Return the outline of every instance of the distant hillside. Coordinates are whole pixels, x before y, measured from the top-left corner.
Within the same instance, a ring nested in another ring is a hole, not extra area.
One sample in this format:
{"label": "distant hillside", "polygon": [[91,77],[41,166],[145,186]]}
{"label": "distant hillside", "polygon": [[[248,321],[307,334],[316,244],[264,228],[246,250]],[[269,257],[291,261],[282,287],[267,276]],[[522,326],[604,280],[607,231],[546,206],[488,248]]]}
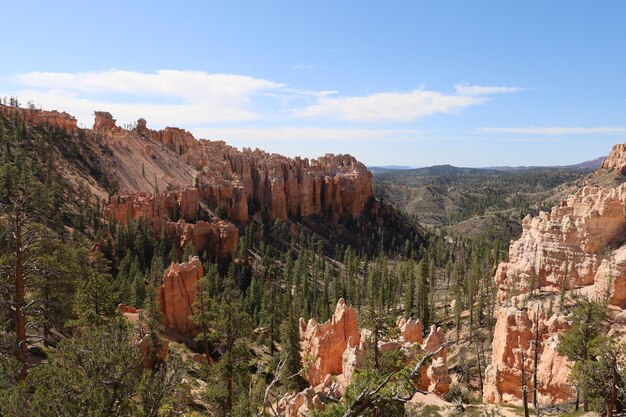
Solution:
{"label": "distant hillside", "polygon": [[368,169],[375,175],[379,173],[382,173],[390,171],[405,170],[413,169],[415,168],[410,166],[392,165],[389,165],[385,166],[368,166]]}
{"label": "distant hillside", "polygon": [[545,167],[537,166],[524,166],[512,167],[508,166],[488,167],[484,169],[490,170],[494,170],[507,172],[520,171],[524,171],[540,169],[558,169],[590,171],[594,171],[600,168],[600,166],[603,160],[606,159],[606,156],[602,156],[597,158],[572,165],[560,166],[549,166]]}
{"label": "distant hillside", "polygon": [[375,196],[393,204],[413,217],[420,223],[426,225],[443,226],[456,233],[473,237],[497,238],[506,241],[516,236],[521,230],[521,218],[526,214],[550,207],[563,194],[570,184],[584,177],[598,168],[603,158],[599,158],[574,165],[559,167],[506,167],[472,168],[442,165],[406,170],[390,170],[377,173],[374,178]]}

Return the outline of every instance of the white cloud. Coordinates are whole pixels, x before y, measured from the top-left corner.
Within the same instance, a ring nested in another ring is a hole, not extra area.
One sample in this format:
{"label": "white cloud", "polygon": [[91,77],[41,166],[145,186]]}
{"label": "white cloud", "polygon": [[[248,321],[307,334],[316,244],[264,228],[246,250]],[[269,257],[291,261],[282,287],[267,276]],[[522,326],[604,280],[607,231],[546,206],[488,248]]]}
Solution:
{"label": "white cloud", "polygon": [[463,84],[458,84],[454,86],[457,94],[465,96],[481,96],[512,93],[523,91],[524,89],[517,87],[495,86],[486,86]]}
{"label": "white cloud", "polygon": [[424,134],[422,131],[416,130],[386,129],[333,128],[295,128],[199,128],[192,131],[196,137],[214,140],[236,141],[244,143],[253,142],[284,141],[294,142],[303,141],[346,141],[353,140],[357,141],[366,140],[405,140],[418,138]]}
{"label": "white cloud", "polygon": [[596,135],[619,134],[626,134],[626,127],[529,127],[525,128],[515,127],[507,127],[505,128],[484,128],[478,129],[482,132],[491,133],[516,134],[525,135]]}
{"label": "white cloud", "polygon": [[17,92],[19,97],[30,100],[47,108],[55,108],[74,113],[82,124],[91,124],[91,115],[94,110],[108,110],[121,120],[130,121],[144,116],[154,124],[162,126],[173,123],[188,124],[234,121],[246,121],[258,119],[259,115],[250,109],[253,96],[280,91],[284,85],[267,80],[234,74],[211,74],[199,71],[160,70],[154,73],[146,73],[116,70],[98,72],[72,73],[34,72],[19,74],[14,79],[23,88]]}
{"label": "white cloud", "polygon": [[[175,125],[191,127],[218,123],[252,121],[263,118],[269,120],[286,117],[317,118],[358,122],[408,122],[439,113],[456,114],[469,107],[486,103],[491,95],[520,91],[515,87],[497,87],[459,84],[449,93],[420,88],[406,92],[384,92],[361,96],[341,96],[335,91],[295,89],[274,81],[235,74],[214,74],[198,71],[162,70],[150,73],[112,69],[107,71],[74,73],[62,72],[30,72],[15,75],[12,80],[16,86],[12,91],[5,91],[6,95],[17,95],[23,101],[31,101],[45,108],[63,110],[75,115],[83,126],[89,126],[93,121],[93,110],[110,111],[122,125],[144,116],[154,128]],[[309,65],[298,65],[302,70]]]}
{"label": "white cloud", "polygon": [[353,121],[370,122],[381,122],[385,121],[398,122],[405,122],[415,120],[438,113],[455,114],[468,107],[484,104],[492,94],[520,91],[512,87],[457,86],[457,94],[447,94],[442,92],[419,89],[408,92],[386,92],[363,96],[333,97],[327,95],[319,98],[316,104],[294,110],[294,114],[299,117],[315,117]]}

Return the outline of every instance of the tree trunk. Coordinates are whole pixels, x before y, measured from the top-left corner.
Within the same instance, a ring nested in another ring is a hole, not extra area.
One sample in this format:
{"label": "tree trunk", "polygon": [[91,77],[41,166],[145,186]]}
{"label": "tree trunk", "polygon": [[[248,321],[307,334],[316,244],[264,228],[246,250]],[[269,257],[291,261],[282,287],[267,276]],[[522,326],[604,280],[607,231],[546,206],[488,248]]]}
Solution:
{"label": "tree trunk", "polygon": [[522,348],[520,351],[521,364],[522,386],[522,397],[523,403],[524,417],[529,417],[528,401],[527,396],[526,373],[525,368],[524,357],[524,353]]}
{"label": "tree trunk", "polygon": [[374,330],[374,356],[375,368],[380,371],[379,355],[378,338],[378,334],[377,330]]}
{"label": "tree trunk", "polygon": [[228,416],[232,410],[233,404],[233,385],[232,376],[229,372],[229,374],[227,377],[227,404]]}
{"label": "tree trunk", "polygon": [[615,403],[616,405],[618,392],[617,385],[619,382],[619,375],[617,369],[617,364],[613,362],[612,371],[612,383],[610,400],[606,405],[606,417],[613,417],[613,412]]}
{"label": "tree trunk", "polygon": [[536,416],[539,417],[538,391],[538,369],[539,355],[538,351],[539,339],[539,304],[536,311],[536,321],[535,325],[536,327],[535,331],[534,352],[534,357],[533,390],[533,408],[534,406]]}
{"label": "tree trunk", "polygon": [[480,354],[479,345],[477,342],[476,344],[477,361],[478,367],[479,379],[481,396],[482,399],[483,391],[483,378],[481,366],[481,359]]}
{"label": "tree trunk", "polygon": [[16,220],[15,229],[15,283],[16,289],[14,306],[15,310],[16,336],[17,348],[16,355],[18,360],[23,363],[26,362],[27,356],[26,319],[23,309],[25,305],[25,283],[24,268],[23,264],[24,260],[24,254],[22,251],[22,226],[17,218]]}

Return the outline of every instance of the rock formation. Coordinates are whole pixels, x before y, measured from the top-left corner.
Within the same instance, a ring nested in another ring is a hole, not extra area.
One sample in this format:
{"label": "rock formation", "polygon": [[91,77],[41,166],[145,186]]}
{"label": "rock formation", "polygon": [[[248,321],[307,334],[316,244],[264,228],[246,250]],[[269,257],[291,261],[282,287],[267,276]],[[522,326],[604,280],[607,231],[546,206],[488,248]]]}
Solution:
{"label": "rock formation", "polygon": [[[306,371],[305,378],[311,387],[299,393],[291,393],[284,396],[277,404],[280,415],[293,416],[306,416],[309,411],[322,409],[320,396],[338,398],[344,395],[347,388],[352,381],[355,371],[367,365],[367,358],[371,353],[371,333],[368,329],[358,330],[356,312],[353,307],[347,306],[344,300],[340,298],[333,316],[329,321],[321,324],[312,319],[307,322],[300,320],[301,353]],[[422,344],[422,327],[421,322],[411,319],[398,318],[396,323],[400,331],[400,337],[396,340],[379,341],[379,349],[382,353],[399,350],[404,353],[407,365],[414,364],[421,352],[437,350],[445,341],[443,329],[432,326],[426,339]],[[447,349],[443,349],[428,366],[423,368],[418,383],[420,389],[433,391],[440,395],[448,392],[451,381],[447,366]]]}
{"label": "rock formation", "polygon": [[[487,402],[518,402],[520,398],[520,350],[524,349],[527,359],[524,365],[528,374],[532,374],[532,342],[536,329],[539,328],[539,344],[540,364],[538,372],[540,403],[552,403],[573,399],[574,392],[568,380],[570,365],[566,359],[558,354],[559,337],[569,326],[568,320],[559,309],[550,317],[545,316],[555,297],[563,289],[568,295],[566,300],[574,294],[582,294],[595,299],[607,300],[612,307],[614,324],[611,333],[623,338],[624,329],[620,322],[626,307],[626,237],[626,184],[613,188],[587,185],[547,213],[542,212],[535,218],[528,216],[524,219],[522,237],[510,245],[509,261],[499,264],[494,278],[498,287],[498,304],[491,365],[487,367],[483,400]],[[626,145],[617,145],[602,165],[602,169],[618,169],[622,173],[624,166]]]}
{"label": "rock formation", "polygon": [[191,338],[195,337],[196,327],[189,317],[193,314],[193,303],[195,299],[196,291],[196,282],[202,277],[203,273],[202,265],[196,256],[188,262],[180,264],[172,263],[169,268],[164,272],[163,283],[158,289],[158,298],[161,312],[166,330],[172,331]]}
{"label": "rock formation", "polygon": [[[571,365],[567,359],[558,354],[559,335],[568,328],[569,323],[563,316],[557,315],[547,318],[541,302],[532,302],[527,309],[518,309],[514,307],[500,307],[495,314],[497,319],[494,335],[492,362],[487,368],[483,399],[487,402],[495,402],[516,403],[520,401],[521,361],[520,350],[524,348],[525,358],[524,366],[528,372],[533,372],[534,339],[537,324],[539,327],[539,343],[538,392],[541,403],[555,403],[570,400],[574,394],[571,383],[568,379]],[[538,305],[540,313],[538,318],[536,313]],[[533,381],[529,381],[531,389]]]}
{"label": "rock formation", "polygon": [[396,324],[400,330],[404,342],[411,343],[417,343],[421,344],[423,341],[423,335],[422,337],[423,329],[422,324],[419,320],[415,320],[411,318],[407,320],[403,318],[399,318],[396,323]]}
{"label": "rock formation", "polygon": [[359,345],[360,339],[356,316],[356,312],[352,306],[347,306],[344,300],[340,298],[333,316],[328,322],[320,324],[311,318],[306,324],[301,318],[300,324],[301,346],[301,352],[306,372],[304,377],[311,386],[315,386],[323,382],[326,375],[338,375],[342,373],[342,355],[350,343],[354,346]]}
{"label": "rock formation", "polygon": [[[143,219],[148,221],[155,231],[156,236],[160,236],[164,230],[166,235],[175,245],[181,253],[188,244],[193,244],[198,254],[207,251],[221,260],[234,255],[237,247],[239,233],[237,227],[231,223],[223,220],[207,221],[196,221],[199,201],[199,191],[194,188],[189,187],[176,191],[165,191],[159,194],[151,194],[143,192],[120,197],[115,195],[110,205],[105,208],[105,217],[124,225],[128,220]],[[174,217],[175,211],[180,219],[176,222],[170,220]]]}
{"label": "rock formation", "polygon": [[97,133],[113,133],[111,132],[119,133],[124,131],[122,129],[116,125],[116,121],[113,117],[109,112],[101,111],[94,111],[95,118],[94,119],[93,131]]}
{"label": "rock formation", "polygon": [[[328,155],[312,160],[298,158],[292,159],[283,156],[245,148],[241,151],[220,141],[196,140],[191,133],[181,129],[169,127],[158,131],[147,129],[145,119],[140,119],[137,123],[136,133],[168,148],[180,156],[180,160],[197,171],[196,182],[202,195],[211,207],[221,206],[227,210],[230,220],[245,224],[248,220],[248,207],[267,207],[270,220],[285,220],[291,216],[327,215],[336,218],[360,215],[367,202],[373,195],[371,174],[365,166],[349,155]],[[94,130],[118,129],[110,114],[97,112]]]}
{"label": "rock formation", "polygon": [[612,149],[608,157],[603,161],[601,165],[601,169],[613,171],[614,170],[618,172],[622,175],[626,173],[626,143],[622,144],[616,144]]}
{"label": "rock formation", "polygon": [[289,417],[303,417],[308,416],[311,411],[316,410],[324,410],[324,405],[320,397],[313,388],[307,388],[303,391],[285,395],[277,404],[276,410],[280,416]]}
{"label": "rock formation", "polygon": [[32,108],[22,108],[4,105],[0,104],[0,115],[8,118],[17,117],[24,121],[24,123],[42,127],[53,127],[63,129],[72,132],[74,132],[78,130],[76,118],[65,112],[61,112],[54,110],[50,111]]}

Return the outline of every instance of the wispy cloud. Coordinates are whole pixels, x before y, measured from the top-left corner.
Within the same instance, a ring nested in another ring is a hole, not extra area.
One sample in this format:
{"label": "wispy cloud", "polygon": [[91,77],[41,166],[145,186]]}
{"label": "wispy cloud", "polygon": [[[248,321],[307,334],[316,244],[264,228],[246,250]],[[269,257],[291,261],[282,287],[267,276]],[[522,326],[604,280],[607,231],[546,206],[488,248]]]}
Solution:
{"label": "wispy cloud", "polygon": [[479,128],[478,131],[489,133],[511,134],[520,135],[601,135],[622,134],[626,134],[626,127],[496,127]]}
{"label": "wispy cloud", "polygon": [[192,131],[198,137],[214,140],[226,140],[246,142],[289,141],[326,141],[399,140],[408,140],[420,137],[425,133],[419,130],[385,129],[334,128],[289,127],[291,128],[199,128]]}
{"label": "wispy cloud", "polygon": [[456,94],[447,94],[443,92],[427,90],[421,88],[406,92],[385,92],[362,96],[333,97],[328,95],[319,98],[317,103],[303,108],[295,109],[294,114],[298,117],[336,119],[341,120],[365,122],[408,122],[439,113],[450,114],[456,114],[469,107],[479,105],[488,101],[490,95],[515,92],[520,90],[512,87],[462,86],[456,85]]}
{"label": "wispy cloud", "polygon": [[211,74],[199,71],[160,70],[154,73],[146,73],[117,70],[99,72],[70,73],[52,72],[33,72],[18,74],[14,79],[21,89],[16,92],[21,97],[31,100],[48,108],[59,108],[75,114],[82,123],[89,123],[93,110],[109,110],[122,120],[132,120],[144,115],[151,118],[153,122],[160,125],[174,122],[190,124],[257,120],[260,115],[251,109],[255,95],[279,92],[285,85],[253,77],[231,74]]}
{"label": "wispy cloud", "polygon": [[524,89],[518,87],[496,86],[486,86],[463,84],[458,84],[454,86],[457,94],[465,96],[486,96],[490,95],[501,94],[514,93],[524,91]]}
{"label": "wispy cloud", "polygon": [[[29,100],[42,107],[64,110],[74,114],[82,125],[90,126],[94,109],[110,111],[123,124],[144,116],[152,126],[181,125],[189,128],[215,126],[219,124],[268,120],[292,123],[296,119],[311,118],[368,123],[383,122],[408,122],[436,114],[457,114],[470,107],[485,104],[493,95],[521,91],[516,87],[457,84],[451,93],[420,88],[410,91],[389,91],[359,96],[341,95],[337,92],[312,89],[295,89],[279,82],[237,74],[214,74],[200,71],[161,70],[150,73],[112,69],[104,71],[71,73],[67,72],[28,72],[13,76],[14,90],[0,92],[9,95],[16,95],[25,101]],[[273,132],[280,136],[293,133],[297,137],[304,133],[286,130]],[[315,64],[300,64],[293,67],[300,69],[320,68]],[[335,137],[357,134],[334,130]],[[374,133],[366,137],[378,135],[382,130],[368,130]],[[365,138],[365,130],[361,129],[358,134]],[[319,131],[321,135],[331,131]]]}

